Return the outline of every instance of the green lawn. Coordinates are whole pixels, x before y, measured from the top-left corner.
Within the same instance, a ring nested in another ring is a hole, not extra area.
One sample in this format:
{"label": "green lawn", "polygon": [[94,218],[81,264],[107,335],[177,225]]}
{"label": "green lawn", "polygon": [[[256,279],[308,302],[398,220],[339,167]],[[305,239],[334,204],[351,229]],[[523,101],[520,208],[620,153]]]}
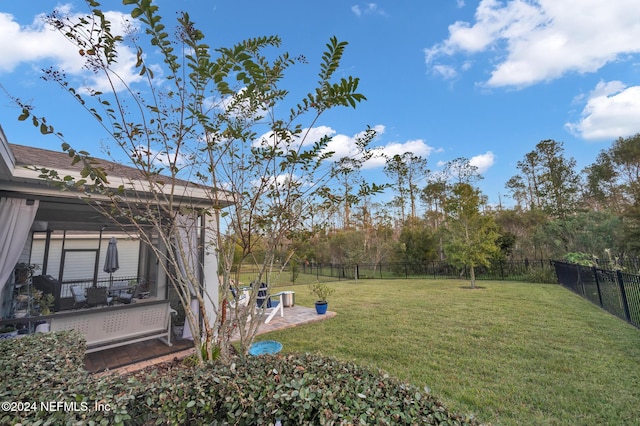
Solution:
{"label": "green lawn", "polygon": [[[274,339],[283,343],[285,351],[315,352],[379,368],[418,386],[426,386],[454,412],[474,414],[480,421],[496,424],[535,424],[554,425],[577,424],[637,424],[640,420],[640,331],[594,306],[560,286],[511,282],[479,281],[477,291],[464,288],[469,282],[453,280],[361,280],[331,283],[337,290],[330,300],[329,309],[339,313],[334,319],[260,336],[259,340]],[[313,297],[305,286],[294,286],[297,305],[313,306]]]}

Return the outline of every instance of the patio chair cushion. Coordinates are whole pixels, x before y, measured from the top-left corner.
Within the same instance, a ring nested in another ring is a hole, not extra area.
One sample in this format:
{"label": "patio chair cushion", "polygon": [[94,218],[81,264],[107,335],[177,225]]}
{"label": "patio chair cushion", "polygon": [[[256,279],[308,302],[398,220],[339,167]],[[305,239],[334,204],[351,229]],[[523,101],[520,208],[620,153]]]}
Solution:
{"label": "patio chair cushion", "polygon": [[109,305],[113,299],[113,297],[108,297],[107,292],[107,287],[91,287],[87,289],[87,304],[91,306],[102,305]]}
{"label": "patio chair cushion", "polygon": [[132,302],[132,301],[136,296],[138,287],[136,284],[133,288],[126,290],[120,291],[117,297],[120,302],[123,303],[127,304]]}
{"label": "patio chair cushion", "polygon": [[72,295],[74,299],[74,304],[75,306],[79,305],[83,305],[87,303],[87,299],[85,295],[84,290],[78,285],[71,285],[70,288]]}
{"label": "patio chair cushion", "polygon": [[259,289],[256,301],[258,307],[261,308],[266,303],[265,307],[267,308],[271,308],[272,307],[271,302],[271,298],[267,297],[268,291],[268,285],[265,283],[261,283]]}

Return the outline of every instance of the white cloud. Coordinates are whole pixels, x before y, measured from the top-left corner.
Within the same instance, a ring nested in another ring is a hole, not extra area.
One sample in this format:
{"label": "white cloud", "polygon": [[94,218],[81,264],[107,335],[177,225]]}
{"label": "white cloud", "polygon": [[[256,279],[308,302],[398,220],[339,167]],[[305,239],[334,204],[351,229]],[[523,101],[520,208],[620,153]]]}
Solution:
{"label": "white cloud", "polygon": [[[302,135],[308,134],[304,140],[304,145],[307,146],[314,143],[324,136],[329,136],[332,138],[327,147],[326,151],[334,152],[333,159],[337,160],[343,157],[353,157],[357,156],[359,152],[356,141],[363,133],[352,135],[338,134],[333,128],[326,126],[320,126],[308,129],[303,129]],[[393,156],[397,154],[401,155],[406,152],[411,152],[415,154],[426,158],[436,150],[420,139],[406,141],[402,143],[398,142],[391,142],[382,146],[373,147],[375,154],[372,158],[365,162],[362,169],[373,169],[385,166],[385,161],[384,156]],[[376,133],[376,139],[384,134],[386,129],[384,125],[377,125],[372,128]],[[267,143],[270,133],[265,133],[254,142],[254,144],[259,144],[261,140]]]}
{"label": "white cloud", "polygon": [[[87,56],[81,56],[76,48],[57,31],[44,22],[44,14],[36,16],[32,24],[28,26],[20,26],[12,15],[0,12],[0,74],[13,72],[20,64],[36,64],[45,68],[51,66],[64,71],[69,78],[77,78],[82,86],[103,91],[110,87],[102,75],[92,73],[84,68]],[[118,51],[119,55],[118,62],[113,65],[113,69],[121,79],[128,83],[138,81],[142,78],[134,68],[136,56],[134,51],[122,45]],[[112,33],[123,36],[131,23],[129,16],[124,13],[107,11],[104,16],[112,22]],[[86,14],[72,13],[70,6],[64,5],[57,8],[58,12],[76,22]]]}
{"label": "white cloud", "polygon": [[434,65],[432,69],[433,69],[434,73],[440,75],[443,79],[447,80],[454,79],[458,74],[458,73],[455,67],[446,65]]}
{"label": "white cloud", "polygon": [[392,157],[395,155],[401,155],[406,152],[410,152],[416,155],[427,159],[429,155],[436,150],[421,139],[417,139],[411,140],[402,143],[398,142],[391,142],[383,146],[377,148],[378,155],[364,163],[363,169],[370,169],[384,167],[386,162],[385,157]]}
{"label": "white cloud", "polygon": [[579,121],[572,123],[566,123],[565,127],[573,134],[588,140],[594,140],[613,139],[630,136],[640,132],[640,86],[626,87],[621,81],[611,81],[609,82],[600,82],[590,94],[587,100]]}
{"label": "white cloud", "polygon": [[352,12],[359,17],[363,15],[378,15],[385,16],[386,12],[382,9],[380,9],[376,3],[368,3],[363,6],[355,5],[351,7]]}
{"label": "white cloud", "polygon": [[66,42],[51,29],[45,26],[41,15],[36,17],[30,26],[22,27],[17,23],[12,15],[0,12],[0,72],[10,72],[23,63],[36,63],[45,59],[53,60],[58,64],[64,64],[68,68],[74,70],[81,68],[83,62],[75,49],[69,49],[70,45]]}
{"label": "white cloud", "polygon": [[488,151],[484,154],[476,155],[469,160],[469,163],[473,166],[477,167],[478,174],[484,174],[488,169],[494,165],[495,161],[495,155],[490,151]]}
{"label": "white cloud", "polygon": [[[326,136],[331,138],[325,149],[325,151],[334,153],[332,158],[337,160],[343,157],[353,157],[358,155],[359,151],[357,144],[357,139],[363,134],[361,133],[351,136],[337,133],[334,129],[328,126],[318,126],[316,127],[303,129],[298,139],[298,143],[302,142],[302,146],[310,146]],[[261,143],[271,143],[271,132],[266,132],[254,141],[254,146],[258,146]],[[378,136],[384,133],[385,128],[381,124],[373,127]]]}
{"label": "white cloud", "polygon": [[174,166],[181,168],[188,164],[188,158],[183,154],[178,154],[174,151],[172,152],[162,151],[154,149],[149,149],[146,147],[141,145],[135,148],[136,154],[142,158],[144,163],[152,164],[156,167],[164,166],[165,167],[170,167]]}
{"label": "white cloud", "polygon": [[442,60],[456,61],[454,56],[459,54],[468,55],[487,52],[491,57],[490,61],[496,64],[486,84],[495,87],[506,86],[521,87],[558,78],[570,72],[584,73],[596,71],[609,62],[617,60],[624,55],[640,52],[640,8],[635,0],[617,0],[609,3],[598,0],[514,0],[508,1],[482,0],[476,10],[474,23],[458,21],[449,26],[449,38],[425,50],[425,59],[428,67],[443,66]]}

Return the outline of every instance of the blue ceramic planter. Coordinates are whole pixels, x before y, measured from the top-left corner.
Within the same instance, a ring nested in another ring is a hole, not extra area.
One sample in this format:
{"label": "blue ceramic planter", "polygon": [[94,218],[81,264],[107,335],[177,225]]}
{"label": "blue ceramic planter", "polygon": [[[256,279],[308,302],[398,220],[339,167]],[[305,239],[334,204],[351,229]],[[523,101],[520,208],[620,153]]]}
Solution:
{"label": "blue ceramic planter", "polygon": [[328,304],[327,302],[322,303],[320,302],[316,302],[315,304],[316,312],[319,314],[326,314],[327,310]]}

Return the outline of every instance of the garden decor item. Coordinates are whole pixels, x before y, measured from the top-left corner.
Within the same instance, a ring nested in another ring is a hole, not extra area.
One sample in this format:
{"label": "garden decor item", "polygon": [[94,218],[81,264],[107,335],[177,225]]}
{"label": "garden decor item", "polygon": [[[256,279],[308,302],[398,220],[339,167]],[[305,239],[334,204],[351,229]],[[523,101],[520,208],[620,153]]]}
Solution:
{"label": "garden decor item", "polygon": [[328,304],[327,298],[334,293],[335,289],[334,289],[323,283],[316,282],[310,285],[310,291],[317,297],[315,304],[317,314],[325,314],[327,310]]}
{"label": "garden decor item", "polygon": [[253,356],[257,356],[265,354],[274,354],[279,352],[282,348],[282,343],[272,340],[262,341],[253,343],[249,349],[248,353]]}

